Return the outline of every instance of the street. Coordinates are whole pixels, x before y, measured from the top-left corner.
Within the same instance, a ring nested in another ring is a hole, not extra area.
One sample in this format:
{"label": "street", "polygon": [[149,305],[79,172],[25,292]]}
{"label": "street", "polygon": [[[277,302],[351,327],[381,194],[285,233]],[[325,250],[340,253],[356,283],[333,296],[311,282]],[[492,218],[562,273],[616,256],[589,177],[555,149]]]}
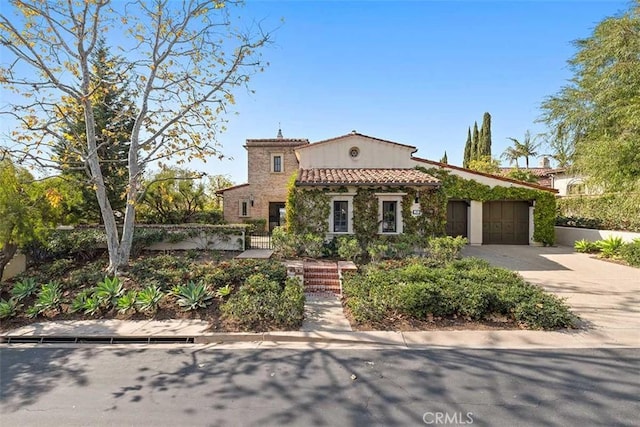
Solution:
{"label": "street", "polygon": [[555,426],[636,426],[640,407],[640,349],[560,350],[412,350],[392,348],[384,349],[234,349],[211,346],[127,346],[109,347],[91,346],[59,347],[11,345],[0,348],[0,395],[2,426],[149,425],[191,426],[274,425],[324,426],[405,425]]}

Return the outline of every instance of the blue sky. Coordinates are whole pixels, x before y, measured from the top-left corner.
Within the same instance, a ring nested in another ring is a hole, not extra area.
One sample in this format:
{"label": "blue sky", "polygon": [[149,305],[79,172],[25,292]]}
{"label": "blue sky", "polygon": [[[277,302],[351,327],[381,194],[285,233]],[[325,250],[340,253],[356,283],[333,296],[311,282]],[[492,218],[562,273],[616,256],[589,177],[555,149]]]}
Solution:
{"label": "blue sky", "polygon": [[626,10],[630,3],[622,1],[364,1],[350,2],[328,1],[248,1],[242,13],[248,18],[262,19],[266,29],[284,22],[274,35],[275,43],[264,51],[264,58],[272,64],[250,82],[255,94],[238,93],[236,109],[240,115],[230,117],[228,131],[220,135],[224,153],[234,160],[214,160],[203,166],[191,164],[211,174],[227,174],[238,184],[246,180],[246,152],[242,146],[247,138],[275,138],[280,122],[285,137],[307,138],[312,142],[345,134],[354,129],[364,134],[416,146],[418,156],[439,160],[446,149],[450,163],[461,165],[467,127],[481,121],[485,110],[492,114],[493,155],[498,157],[509,144],[507,137],[521,138],[528,128],[534,133],[545,131],[535,120],[541,115],[539,107],[544,98],[557,92],[571,75],[565,63],[575,51],[571,41],[590,35],[595,25],[604,18]]}

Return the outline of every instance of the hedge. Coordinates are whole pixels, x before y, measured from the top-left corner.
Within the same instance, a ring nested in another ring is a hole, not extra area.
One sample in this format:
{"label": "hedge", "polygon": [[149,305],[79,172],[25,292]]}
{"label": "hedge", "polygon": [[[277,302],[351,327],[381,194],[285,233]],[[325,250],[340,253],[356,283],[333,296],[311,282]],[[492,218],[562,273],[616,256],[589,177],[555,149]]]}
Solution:
{"label": "hedge", "polygon": [[580,226],[580,224],[584,224],[589,228],[596,226],[602,229],[640,232],[640,193],[609,193],[598,196],[577,196],[561,198],[557,201],[557,208],[559,220],[558,225]]}

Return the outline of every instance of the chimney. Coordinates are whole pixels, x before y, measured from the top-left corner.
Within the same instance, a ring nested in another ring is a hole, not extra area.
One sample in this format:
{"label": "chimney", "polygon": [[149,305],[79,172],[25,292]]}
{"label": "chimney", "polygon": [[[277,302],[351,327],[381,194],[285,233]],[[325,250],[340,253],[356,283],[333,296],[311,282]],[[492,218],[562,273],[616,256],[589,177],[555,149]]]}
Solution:
{"label": "chimney", "polygon": [[539,165],[542,168],[550,168],[550,161],[548,157],[546,156],[542,156],[540,160]]}

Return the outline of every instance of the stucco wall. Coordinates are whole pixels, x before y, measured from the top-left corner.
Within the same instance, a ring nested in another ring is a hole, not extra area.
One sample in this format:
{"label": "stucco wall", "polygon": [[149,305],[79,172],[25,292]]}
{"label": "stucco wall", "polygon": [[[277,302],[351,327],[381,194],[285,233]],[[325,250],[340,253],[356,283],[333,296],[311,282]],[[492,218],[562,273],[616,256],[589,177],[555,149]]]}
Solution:
{"label": "stucco wall", "polygon": [[[411,153],[415,150],[411,147],[375,140],[357,135],[353,135],[333,141],[322,143],[317,145],[311,144],[302,148],[298,148],[297,152],[301,168],[305,169],[316,168],[412,168],[415,164],[411,159]],[[350,150],[353,146],[359,150],[358,157],[350,157]]]}
{"label": "stucco wall", "polygon": [[560,245],[573,246],[575,242],[579,240],[596,241],[606,239],[611,236],[619,236],[626,242],[630,242],[636,239],[640,239],[640,233],[627,232],[621,231],[606,230],[588,229],[556,226],[555,229],[556,239],[556,243]]}
{"label": "stucco wall", "polygon": [[5,267],[1,280],[7,280],[25,271],[26,269],[26,256],[18,252],[14,257]]}

